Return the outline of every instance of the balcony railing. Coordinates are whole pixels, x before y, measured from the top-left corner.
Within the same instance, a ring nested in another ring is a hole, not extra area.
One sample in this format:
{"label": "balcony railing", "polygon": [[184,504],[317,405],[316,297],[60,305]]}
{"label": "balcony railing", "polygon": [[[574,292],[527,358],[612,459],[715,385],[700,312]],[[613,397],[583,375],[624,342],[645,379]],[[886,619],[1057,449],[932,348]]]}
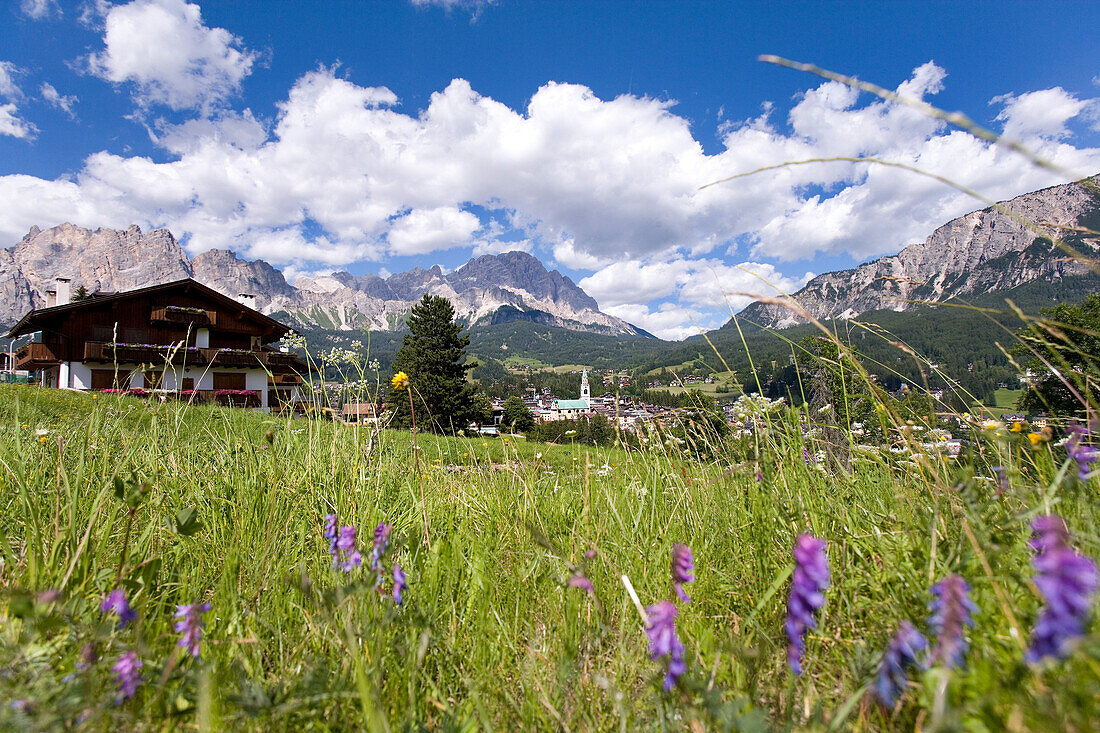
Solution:
{"label": "balcony railing", "polygon": [[270,351],[164,346],[166,345],[86,342],[84,349],[84,362],[97,362],[147,364],[160,365],[170,363],[174,365],[208,365],[234,368],[250,368],[265,367],[269,369],[285,369],[297,367],[301,364],[294,354]]}
{"label": "balcony railing", "polygon": [[17,352],[16,370],[34,370],[55,365],[60,361],[49,345],[42,343],[29,343]]}
{"label": "balcony railing", "polygon": [[156,365],[171,363],[173,365],[204,365],[209,361],[202,349],[187,347],[176,348],[162,345],[86,342],[84,346],[84,362],[104,362],[126,364],[143,364],[150,363]]}

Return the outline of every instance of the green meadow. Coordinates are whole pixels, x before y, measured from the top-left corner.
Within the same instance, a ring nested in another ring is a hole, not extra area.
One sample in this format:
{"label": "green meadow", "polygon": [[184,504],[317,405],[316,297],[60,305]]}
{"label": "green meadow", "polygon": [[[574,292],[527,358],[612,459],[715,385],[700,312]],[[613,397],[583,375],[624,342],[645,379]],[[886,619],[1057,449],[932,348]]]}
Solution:
{"label": "green meadow", "polygon": [[[705,460],[672,437],[655,436],[640,450],[529,443],[518,439],[446,437],[287,418],[240,410],[0,384],[0,727],[23,730],[823,730],[1088,730],[1100,727],[1100,636],[1090,627],[1065,658],[1030,665],[1023,659],[1042,600],[1032,579],[1029,523],[1040,513],[1064,516],[1076,549],[1100,557],[1097,481],[1079,482],[1062,448],[1009,431],[975,428],[971,447],[957,461],[918,448],[899,453],[859,445],[851,436],[802,434],[795,410],[773,409],[752,435],[727,436]],[[913,669],[895,705],[881,706],[871,695],[885,645],[906,618],[929,637],[929,586],[955,572],[967,580],[976,609],[963,666]],[[825,539],[832,578],[806,648],[800,677],[787,669],[784,622],[795,538],[803,532]],[[669,559],[675,542],[694,551],[695,575],[675,619],[687,670],[669,692],[662,689],[666,661],[648,656],[643,608],[673,595]],[[323,532],[326,513],[357,529],[364,562],[349,573],[334,567]],[[209,603],[198,659],[180,649],[173,616],[178,604]],[[381,585],[368,567],[372,532],[380,522],[394,525]],[[119,700],[113,665],[131,651],[142,662],[134,696]],[[137,618],[122,630],[99,604],[115,587],[124,589]],[[408,578],[401,606],[392,601],[389,570],[398,563]],[[1009,486],[1000,494],[992,467],[1006,467]],[[569,583],[583,574],[594,592]]]}

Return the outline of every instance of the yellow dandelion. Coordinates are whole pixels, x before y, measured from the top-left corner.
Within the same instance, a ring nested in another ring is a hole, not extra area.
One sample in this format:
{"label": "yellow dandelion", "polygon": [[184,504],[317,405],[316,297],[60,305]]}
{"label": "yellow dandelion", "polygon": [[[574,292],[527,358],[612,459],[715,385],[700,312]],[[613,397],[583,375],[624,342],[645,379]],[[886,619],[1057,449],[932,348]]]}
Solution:
{"label": "yellow dandelion", "polygon": [[1039,433],[1032,432],[1028,434],[1028,438],[1032,446],[1036,446],[1043,441],[1043,436]]}
{"label": "yellow dandelion", "polygon": [[93,394],[92,397],[93,400],[98,400],[99,396],[98,394]]}
{"label": "yellow dandelion", "polygon": [[1020,433],[1023,429],[1023,425],[1018,421],[1014,421],[1011,427],[1011,431],[1015,433]]}
{"label": "yellow dandelion", "polygon": [[409,377],[405,372],[400,371],[394,375],[391,381],[392,388],[398,391],[402,391],[408,389],[409,385]]}
{"label": "yellow dandelion", "polygon": [[37,439],[41,445],[45,445],[48,441],[48,437],[46,436],[41,436]]}

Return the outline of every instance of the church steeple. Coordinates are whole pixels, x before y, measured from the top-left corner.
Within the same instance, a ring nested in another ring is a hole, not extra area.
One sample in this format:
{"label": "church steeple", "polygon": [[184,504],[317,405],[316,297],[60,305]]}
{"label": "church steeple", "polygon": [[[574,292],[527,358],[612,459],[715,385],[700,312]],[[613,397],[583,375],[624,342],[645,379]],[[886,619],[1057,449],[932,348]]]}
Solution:
{"label": "church steeple", "polygon": [[590,390],[587,370],[586,369],[582,371],[580,399],[586,401],[590,400]]}

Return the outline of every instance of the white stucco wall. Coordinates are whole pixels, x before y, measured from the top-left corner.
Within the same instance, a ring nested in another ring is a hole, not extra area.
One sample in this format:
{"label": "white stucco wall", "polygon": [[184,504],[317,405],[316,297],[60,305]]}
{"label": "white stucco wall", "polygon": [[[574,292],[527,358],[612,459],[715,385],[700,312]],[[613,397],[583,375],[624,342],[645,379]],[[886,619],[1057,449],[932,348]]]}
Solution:
{"label": "white stucco wall", "polygon": [[262,408],[268,408],[268,373],[260,368],[255,370],[250,370],[246,372],[246,389],[257,391],[260,397]]}
{"label": "white stucco wall", "polygon": [[[84,390],[91,389],[92,368],[105,368],[103,364],[90,365],[80,362],[64,362],[57,368],[44,373],[44,382],[50,386],[68,387]],[[203,367],[188,368],[166,367],[163,374],[161,388],[170,390],[181,389],[183,380],[188,378],[194,380],[194,390],[214,390],[213,372]],[[245,389],[257,391],[261,404],[264,409],[268,409],[268,373],[262,369],[243,370],[245,377]],[[148,389],[144,375],[140,372],[137,364],[121,364],[117,366],[120,381],[133,371],[129,387]]]}
{"label": "white stucco wall", "polygon": [[91,368],[82,362],[70,362],[70,371],[71,377],[70,386],[75,389],[91,389]]}

